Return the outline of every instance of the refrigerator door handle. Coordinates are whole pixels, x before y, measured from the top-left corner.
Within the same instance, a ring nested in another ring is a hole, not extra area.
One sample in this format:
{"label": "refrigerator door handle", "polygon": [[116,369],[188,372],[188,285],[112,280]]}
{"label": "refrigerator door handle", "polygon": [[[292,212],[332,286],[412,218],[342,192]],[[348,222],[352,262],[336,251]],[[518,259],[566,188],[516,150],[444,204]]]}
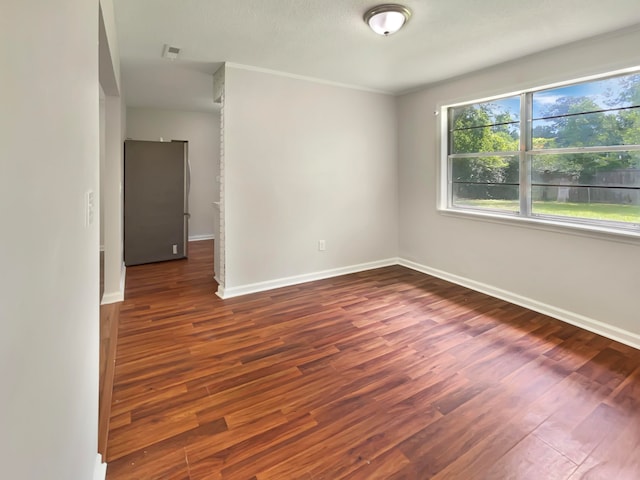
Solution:
{"label": "refrigerator door handle", "polygon": [[187,196],[190,192],[191,182],[191,167],[190,160],[191,159],[187,158]]}

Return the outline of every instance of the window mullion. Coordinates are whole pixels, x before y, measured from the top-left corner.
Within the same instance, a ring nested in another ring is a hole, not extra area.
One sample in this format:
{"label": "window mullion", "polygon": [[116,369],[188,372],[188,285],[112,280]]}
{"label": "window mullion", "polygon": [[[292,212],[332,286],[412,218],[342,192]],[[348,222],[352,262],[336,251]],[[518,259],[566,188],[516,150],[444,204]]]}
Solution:
{"label": "window mullion", "polygon": [[636,144],[630,144],[626,145],[621,145],[604,146],[578,147],[545,148],[539,149],[531,149],[530,153],[535,155],[542,154],[559,154],[582,153],[615,152],[619,152],[636,151],[640,150],[640,145]]}
{"label": "window mullion", "polygon": [[453,154],[449,155],[449,158],[480,158],[502,156],[500,157],[513,156],[518,156],[520,152],[518,151],[494,151],[490,152],[467,153]]}
{"label": "window mullion", "polygon": [[452,164],[452,160],[451,156],[447,156],[447,161],[447,208],[451,208],[453,205],[453,185]]}
{"label": "window mullion", "polygon": [[522,93],[520,100],[520,149],[519,153],[520,171],[520,193],[519,197],[520,201],[520,215],[526,217],[531,217],[531,161],[529,152],[532,148],[532,93]]}
{"label": "window mullion", "polygon": [[453,188],[452,166],[453,140],[453,127],[454,123],[453,118],[453,111],[450,107],[447,111],[447,159],[446,163],[447,175],[447,184],[446,188],[447,194],[447,208],[453,208]]}

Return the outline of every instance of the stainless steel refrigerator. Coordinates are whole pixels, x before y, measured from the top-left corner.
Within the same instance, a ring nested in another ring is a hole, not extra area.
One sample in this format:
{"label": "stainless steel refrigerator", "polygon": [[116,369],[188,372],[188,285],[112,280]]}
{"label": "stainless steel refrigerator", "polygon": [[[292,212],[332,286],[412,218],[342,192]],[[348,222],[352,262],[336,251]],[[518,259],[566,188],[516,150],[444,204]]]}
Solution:
{"label": "stainless steel refrigerator", "polygon": [[164,142],[125,140],[124,176],[124,259],[127,266],[184,258],[187,257],[189,211],[188,202],[190,177],[188,157],[188,143],[181,141]]}

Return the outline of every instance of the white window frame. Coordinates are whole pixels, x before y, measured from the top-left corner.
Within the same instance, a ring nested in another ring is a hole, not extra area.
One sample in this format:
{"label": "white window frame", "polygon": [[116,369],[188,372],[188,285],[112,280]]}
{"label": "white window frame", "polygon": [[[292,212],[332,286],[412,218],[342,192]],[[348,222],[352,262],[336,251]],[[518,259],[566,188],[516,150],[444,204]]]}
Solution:
{"label": "white window frame", "polygon": [[[539,91],[640,72],[640,66],[621,70],[594,75],[503,94],[452,103],[440,104],[434,113],[439,117],[438,128],[438,136],[440,144],[439,179],[437,193],[437,207],[440,214],[481,221],[526,227],[590,237],[602,238],[637,245],[640,241],[640,223],[630,225],[602,222],[594,222],[576,217],[566,217],[547,215],[532,215],[530,210],[531,202],[531,163],[530,158],[537,154],[568,153],[583,153],[603,151],[640,151],[640,145],[605,146],[552,149],[531,149],[531,107],[533,94]],[[449,183],[449,133],[448,114],[450,108],[493,101],[520,95],[520,148],[518,152],[500,152],[501,155],[520,155],[520,190],[525,191],[520,196],[520,213],[502,212],[453,206]]]}

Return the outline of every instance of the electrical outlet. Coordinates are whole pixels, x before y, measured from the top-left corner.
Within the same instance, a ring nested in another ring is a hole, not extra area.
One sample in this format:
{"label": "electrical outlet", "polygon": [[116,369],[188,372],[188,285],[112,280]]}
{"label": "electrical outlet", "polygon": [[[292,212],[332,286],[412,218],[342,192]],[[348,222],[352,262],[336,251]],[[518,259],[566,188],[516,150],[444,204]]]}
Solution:
{"label": "electrical outlet", "polygon": [[318,250],[321,251],[325,251],[326,249],[326,241],[324,240],[319,240],[318,243]]}
{"label": "electrical outlet", "polygon": [[173,244],[172,249],[174,255],[176,255],[178,252],[177,248],[177,244]]}

